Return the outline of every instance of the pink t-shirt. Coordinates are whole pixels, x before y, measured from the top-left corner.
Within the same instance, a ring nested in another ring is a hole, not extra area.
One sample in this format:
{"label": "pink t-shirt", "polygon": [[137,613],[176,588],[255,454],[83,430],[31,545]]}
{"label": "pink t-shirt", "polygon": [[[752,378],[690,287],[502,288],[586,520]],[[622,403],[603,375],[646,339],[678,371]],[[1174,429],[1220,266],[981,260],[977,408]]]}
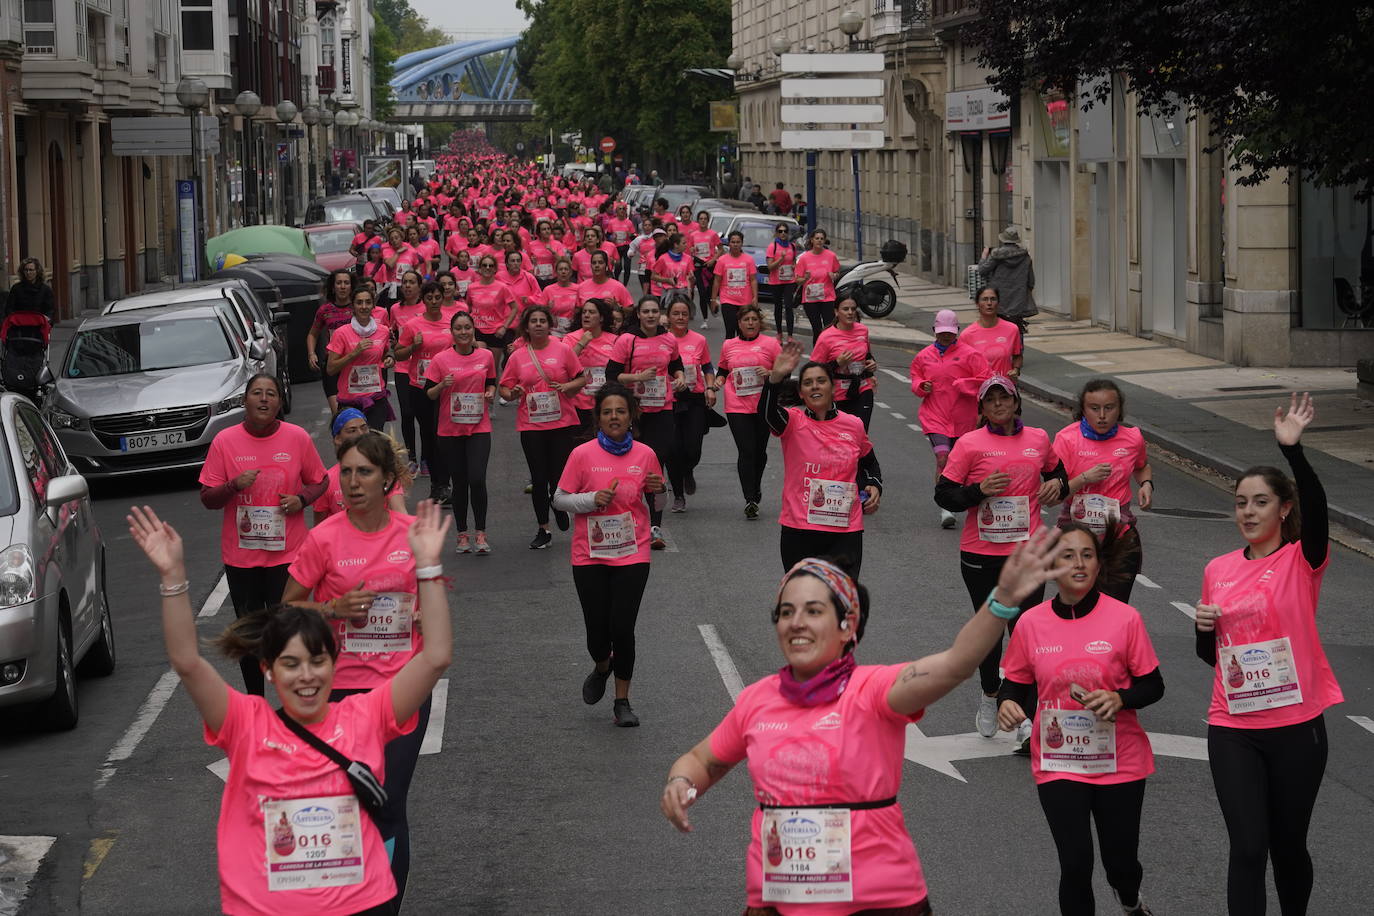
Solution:
{"label": "pink t-shirt", "polygon": [[588,374],[589,380],[573,401],[576,408],[586,410],[594,408],[594,396],[605,382],[605,367],[611,357],[617,337],[613,332],[603,331],[599,337],[590,340],[579,354],[576,350],[576,344],[588,333],[584,330],[580,329],[570,333],[563,341],[573,348],[584,370]]}
{"label": "pink t-shirt", "polygon": [[750,280],[756,276],[757,269],[752,257],[744,254],[736,256],[727,253],[720,256],[714,264],[713,274],[721,280],[718,293],[721,304],[744,305],[755,301],[755,296],[751,291]]}
{"label": "pink t-shirt", "polygon": [[613,479],[617,481],[615,496],[607,506],[574,518],[571,561],[574,566],[599,564],[617,566],[649,562],[651,526],[644,491],[645,478],[650,474],[662,475],[661,465],[651,447],[636,441],[624,456],[616,456],[606,451],[596,439],[577,446],[570,454],[557,487],[569,493],[585,493],[607,488]]}
{"label": "pink t-shirt", "polygon": [[[321,799],[354,795],[350,782],[338,765],[305,743],[285,726],[263,697],[245,695],[229,687],[226,716],[217,733],[204,727],[204,741],[225,751],[230,763],[221,801],[217,838],[222,912],[234,916],[252,916],[265,913],[309,913],[321,916],[346,916],[377,906],[395,896],[396,888],[385,846],[373,818],[358,806],[357,825],[361,840],[362,881],[354,884],[269,891],[269,846],[265,811],[267,804],[294,799]],[[414,730],[417,721],[414,715],[402,726],[395,722],[390,682],[330,704],[325,720],[305,727],[346,756],[367,763],[380,781],[385,778],[385,744]],[[297,844],[308,834],[298,824],[286,831]]]}
{"label": "pink t-shirt", "polygon": [[578,319],[578,310],[580,302],[578,287],[574,285],[563,286],[555,283],[544,288],[537,296],[537,301],[549,307],[554,316],[554,333],[566,334],[580,323]]}
{"label": "pink t-shirt", "polygon": [[[1249,561],[1242,549],[1217,557],[1207,564],[1203,580],[1201,603],[1220,605],[1222,610],[1216,629],[1217,661],[1208,724],[1245,729],[1272,728],[1305,722],[1345,699],[1324,652],[1316,624],[1317,604],[1330,553],[1318,569],[1312,569],[1303,554],[1301,542],[1290,542],[1269,556]],[[1225,687],[1243,688],[1253,675],[1263,675],[1267,667],[1273,695],[1289,702],[1300,694],[1301,702],[1263,708],[1263,701],[1249,699],[1250,711],[1230,713]],[[1297,691],[1291,689],[1291,676],[1283,681],[1273,676],[1274,641],[1288,639],[1291,675],[1296,675]]]}
{"label": "pink t-shirt", "polygon": [[[579,281],[588,281],[592,280],[591,254],[584,248],[580,247],[571,255],[571,260]],[[609,268],[613,268],[618,258],[618,253],[614,245],[603,241],[599,250],[607,251]]]}
{"label": "pink t-shirt", "polygon": [[774,285],[789,285],[796,281],[796,268],[797,250],[793,245],[784,245],[773,240],[765,251],[765,259],[770,262],[777,259],[781,259],[777,267],[769,272],[769,282]]}
{"label": "pink t-shirt", "polygon": [[[914,357],[909,370],[912,392],[921,400],[917,418],[925,434],[940,434],[954,439],[975,428],[978,414],[977,390],[990,374],[986,361],[980,352],[957,341],[942,354],[933,343],[923,349]],[[921,388],[924,381],[932,381],[932,389],[928,394]]]}
{"label": "pink t-shirt", "polygon": [[471,284],[479,279],[477,272],[470,267],[465,269],[452,267],[448,270],[454,278],[457,287],[456,296],[463,311],[467,311],[469,307],[465,297]]}
{"label": "pink t-shirt", "polygon": [[637,248],[639,256],[640,268],[643,273],[650,273],[653,264],[657,257],[656,251],[657,245],[654,236],[649,236],[639,242]]}
{"label": "pink t-shirt", "polygon": [[625,286],[614,278],[610,278],[599,284],[589,279],[578,283],[579,306],[592,298],[608,299],[627,309],[633,306],[634,300]]}
{"label": "pink t-shirt", "polygon": [[[1003,660],[1004,676],[1019,683],[1034,683],[1038,691],[1038,706],[1034,713],[1031,761],[1036,784],[1062,779],[1099,784],[1115,784],[1143,779],[1155,771],[1151,746],[1134,710],[1122,709],[1115,718],[1116,772],[1066,772],[1042,770],[1041,729],[1046,729],[1052,748],[1056,730],[1062,739],[1064,714],[1082,713],[1084,707],[1070,696],[1071,684],[1076,684],[1088,691],[1128,688],[1132,677],[1144,677],[1160,665],[1143,622],[1135,608],[1101,593],[1092,611],[1078,620],[1065,620],[1056,615],[1049,600],[1020,614]],[[1041,721],[1047,714],[1053,719],[1047,726]]]}
{"label": "pink t-shirt", "polygon": [[469,246],[467,240],[461,232],[451,229],[444,247],[447,252],[455,258],[460,251],[467,250]]}
{"label": "pink t-shirt", "polygon": [[980,482],[995,471],[1005,471],[1012,478],[1006,489],[995,497],[985,497],[978,506],[967,511],[960,546],[961,551],[994,556],[1010,555],[1017,542],[1027,540],[1041,525],[1041,508],[1037,496],[1042,474],[1054,470],[1059,463],[1045,430],[1028,426],[1012,436],[995,435],[985,426],[967,433],[955,442],[941,476],[963,485]]}
{"label": "pink t-shirt", "polygon": [[359,646],[378,644],[378,635],[342,619],[329,619],[340,651],[335,670],[334,689],[373,688],[392,678],[423,646],[423,636],[415,625],[420,616],[415,564],[406,535],[414,517],[390,510],[390,522],[378,532],[363,532],[353,525],[346,512],[335,513],[311,529],[289,571],[291,578],[312,591],[314,602],[326,602],[360,586],[380,596],[411,596],[413,603],[408,636],[401,634],[397,639],[408,640],[411,648],[369,652]]}
{"label": "pink t-shirt", "polygon": [[787,408],[789,421],[781,437],[784,461],[784,483],[779,523],[790,528],[837,533],[863,531],[862,507],[856,482],[859,460],[873,450],[860,418],[841,412],[829,420],[814,420],[801,408]]}
{"label": "pink t-shirt", "polygon": [[359,341],[366,341],[369,346],[339,370],[338,395],[345,398],[357,397],[384,391],[386,386],[383,363],[386,355],[389,329],[382,325],[369,337],[361,338],[350,324],[342,326],[334,332],[327,347],[327,352],[343,356],[351,353]]}
{"label": "pink t-shirt", "polygon": [[[509,356],[499,382],[504,387],[520,386],[525,390],[519,400],[516,431],[555,429],[579,424],[572,397],[557,392],[551,385],[570,381],[582,375],[582,366],[570,346],[558,339],[550,339],[544,349],[536,350],[529,346],[518,348]],[[542,373],[533,361],[537,356]]]}
{"label": "pink t-shirt", "polygon": [[611,359],[621,364],[625,373],[633,373],[652,368],[657,372],[655,378],[648,381],[634,382],[632,387],[640,403],[641,411],[646,413],[671,410],[674,398],[673,384],[667,368],[672,361],[680,357],[676,337],[665,331],[661,331],[650,339],[627,333],[619,335],[613,348]]}
{"label": "pink t-shirt", "polygon": [[236,567],[267,567],[292,563],[305,538],[306,528],[304,512],[287,514],[279,508],[282,495],[298,495],[304,486],[318,483],[325,478],[325,469],[309,433],[299,426],[282,421],[270,436],[255,437],[241,424],[222,430],[213,439],[198,480],[204,486],[219,487],[249,470],[259,470],[252,486],[234,495],[222,510],[221,549],[223,564]]}
{"label": "pink t-shirt", "polygon": [[397,363],[398,371],[403,364],[411,386],[417,388],[423,388],[423,376],[430,360],[439,353],[452,347],[452,336],[450,328],[450,319],[443,317],[441,312],[441,317],[433,322],[422,315],[412,319],[402,326],[398,342],[402,346],[411,346],[414,342],[416,331],[421,334],[421,343],[404,363]]}
{"label": "pink t-shirt", "polygon": [[836,295],[831,274],[839,272],[840,268],[837,256],[829,249],[818,254],[809,249],[797,257],[796,268],[797,281],[802,284],[802,302],[820,302],[835,301]]}
{"label": "pink t-shirt", "polygon": [[684,374],[689,385],[688,391],[692,393],[705,393],[705,365],[711,362],[710,346],[704,336],[692,330],[688,330],[681,336],[674,335],[677,340],[679,354],[684,367]]}
{"label": "pink t-shirt", "polygon": [[[748,686],[709,738],[712,756],[731,765],[746,759],[756,798],[760,804],[812,806],[882,800],[899,795],[903,772],[906,725],[920,720],[924,711],[908,716],[893,711],[886,697],[905,665],[866,665],[857,667],[841,697],[830,703],[809,707],[797,706],[781,696],[778,673]],[[926,898],[929,892],[900,805],[851,811],[852,902],[765,903],[762,896],[764,846],[759,835],[764,813],[754,807],[746,872],[749,907],[773,906],[785,916],[846,916],[858,910],[910,906]]]}
{"label": "pink t-shirt", "polygon": [[694,257],[702,261],[707,261],[718,253],[723,246],[722,238],[716,231],[709,229],[703,230],[699,228],[687,233],[689,248]]}
{"label": "pink t-shirt", "polygon": [[467,355],[461,354],[452,346],[437,354],[430,362],[425,375],[426,381],[439,383],[448,375],[454,375],[455,382],[437,398],[437,433],[441,436],[463,436],[491,431],[489,408],[485,395],[488,380],[494,380],[496,375],[494,357],[490,349],[476,347]]}
{"label": "pink t-shirt", "polygon": [[628,219],[613,218],[606,220],[605,227],[609,242],[617,246],[626,245],[634,235],[634,224]]}
{"label": "pink t-shirt", "polygon": [[1098,464],[1109,462],[1112,466],[1111,476],[1100,482],[1087,484],[1064,503],[1060,518],[1090,523],[1096,531],[1099,524],[1104,524],[1103,511],[1112,504],[1087,498],[1094,495],[1116,502],[1120,520],[1124,527],[1130,527],[1136,521],[1130,509],[1132,473],[1148,464],[1146,445],[1139,428],[1118,425],[1116,434],[1111,439],[1095,440],[1084,437],[1079,422],[1075,421],[1062,429],[1055,435],[1053,446],[1070,479]]}
{"label": "pink t-shirt", "polygon": [[656,280],[651,282],[651,292],[655,295],[661,295],[665,289],[679,289],[692,290],[695,279],[695,263],[689,255],[685,254],[676,260],[669,253],[665,252],[653,262],[652,273],[672,279],[667,285]]}
{"label": "pink t-shirt", "polygon": [[761,334],[749,340],[739,337],[731,338],[723,342],[717,367],[717,375],[724,375],[724,400],[726,413],[757,413],[762,386],[780,351],[780,342],[775,338]]}
{"label": "pink t-shirt", "polygon": [[[412,303],[396,302],[386,312],[386,321],[391,329],[397,332],[411,321],[423,315],[425,307],[422,301]],[[398,366],[398,371],[403,371]]]}
{"label": "pink t-shirt", "polygon": [[435,261],[439,259],[441,252],[439,244],[435,239],[431,237],[421,241],[415,246],[417,250],[423,254],[425,259],[424,264],[427,273],[430,265]]}
{"label": "pink t-shirt", "polygon": [[335,464],[326,471],[326,489],[317,500],[311,504],[311,508],[318,518],[322,519],[345,509],[345,503],[342,492],[339,477],[339,465]]}
{"label": "pink t-shirt", "polygon": [[532,300],[538,300],[539,286],[533,274],[526,270],[521,270],[518,275],[511,275],[506,268],[502,267],[496,274],[497,280],[506,284],[519,301]]}
{"label": "pink t-shirt", "polygon": [[[833,325],[822,330],[811,354],[811,359],[818,362],[827,363],[838,360],[841,353],[850,352],[852,357],[849,363],[839,367],[840,371],[856,376],[863,372],[865,360],[870,352],[868,328],[861,322],[855,322],[854,326],[847,331]],[[848,380],[837,380],[835,387],[835,400],[839,402],[848,399],[853,382]],[[875,383],[871,377],[862,380],[858,385],[857,394],[873,389]]]}
{"label": "pink t-shirt", "polygon": [[566,253],[566,249],[558,241],[551,239],[548,245],[538,238],[534,238],[527,248],[530,259],[533,263],[534,273],[537,279],[544,280],[552,280],[555,276],[554,266],[557,259]]}
{"label": "pink t-shirt", "polygon": [[999,319],[993,328],[986,328],[976,321],[967,326],[959,335],[960,341],[980,351],[989,365],[992,374],[1008,376],[1013,366],[1013,357],[1021,355],[1023,351],[1023,345],[1019,328],[1013,323],[1004,319]]}
{"label": "pink t-shirt", "polygon": [[365,261],[362,266],[362,271],[364,276],[371,279],[380,286],[390,283],[395,279],[395,275],[384,261]]}
{"label": "pink t-shirt", "polygon": [[473,282],[468,286],[466,298],[476,329],[484,333],[492,334],[501,331],[511,319],[512,312],[519,308],[514,294],[506,285],[498,281],[488,284]]}

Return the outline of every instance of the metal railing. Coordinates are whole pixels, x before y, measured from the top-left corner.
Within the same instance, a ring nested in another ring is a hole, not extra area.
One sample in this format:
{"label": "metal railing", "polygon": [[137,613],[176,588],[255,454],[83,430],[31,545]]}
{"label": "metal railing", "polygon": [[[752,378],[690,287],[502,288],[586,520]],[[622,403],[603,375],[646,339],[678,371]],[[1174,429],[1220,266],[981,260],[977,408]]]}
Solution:
{"label": "metal railing", "polygon": [[930,26],[930,5],[928,0],[901,0],[900,8],[902,29],[906,32],[927,30]]}

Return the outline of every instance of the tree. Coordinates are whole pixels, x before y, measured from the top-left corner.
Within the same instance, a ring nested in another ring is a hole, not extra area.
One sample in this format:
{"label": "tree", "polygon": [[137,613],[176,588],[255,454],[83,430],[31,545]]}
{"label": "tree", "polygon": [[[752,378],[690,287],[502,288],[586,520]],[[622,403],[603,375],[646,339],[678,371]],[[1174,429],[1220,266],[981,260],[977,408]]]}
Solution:
{"label": "tree", "polygon": [[[1374,5],[1323,0],[1119,0],[1105,4],[1076,0],[975,0],[982,18],[964,29],[963,40],[980,47],[979,63],[992,70],[991,85],[1013,99],[1027,86],[1060,89],[1086,108],[1095,101],[1082,87],[1095,78],[1120,74],[1146,111],[1166,114],[1181,105],[1191,114],[1206,113],[1212,147],[1229,151],[1239,184],[1257,184],[1274,171],[1294,171],[1321,186],[1355,185],[1362,200],[1374,192],[1374,127],[1369,100],[1374,97]],[[1097,83],[1106,94],[1108,81]]]}
{"label": "tree", "polygon": [[373,117],[379,120],[387,120],[394,112],[394,102],[390,82],[394,75],[394,63],[397,58],[394,36],[389,27],[374,13],[371,56],[371,77],[373,106]]}

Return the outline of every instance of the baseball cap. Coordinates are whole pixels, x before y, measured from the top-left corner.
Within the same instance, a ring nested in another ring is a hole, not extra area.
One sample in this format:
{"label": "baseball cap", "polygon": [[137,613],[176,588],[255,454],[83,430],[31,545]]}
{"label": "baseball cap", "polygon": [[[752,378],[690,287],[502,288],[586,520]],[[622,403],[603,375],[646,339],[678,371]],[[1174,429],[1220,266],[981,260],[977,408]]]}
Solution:
{"label": "baseball cap", "polygon": [[977,399],[981,402],[990,390],[995,387],[1000,387],[1013,396],[1019,398],[1019,394],[1015,385],[1012,381],[1004,376],[997,375],[993,375],[982,382],[978,391]]}
{"label": "baseball cap", "polygon": [[934,331],[936,334],[943,333],[958,333],[959,329],[958,319],[956,313],[950,309],[941,309],[936,316],[934,326]]}

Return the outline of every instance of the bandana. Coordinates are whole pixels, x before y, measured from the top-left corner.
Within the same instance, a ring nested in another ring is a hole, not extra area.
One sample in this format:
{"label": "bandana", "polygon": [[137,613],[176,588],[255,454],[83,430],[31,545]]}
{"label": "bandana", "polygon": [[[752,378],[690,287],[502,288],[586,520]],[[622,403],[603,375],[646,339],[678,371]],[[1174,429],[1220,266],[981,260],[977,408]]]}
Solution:
{"label": "bandana", "polygon": [[997,427],[989,423],[986,427],[989,432],[995,435],[1004,436],[1011,436],[1019,434],[1023,430],[1024,426],[1023,421],[1018,417],[1014,423],[1014,427],[1012,432],[1008,433]]}
{"label": "bandana", "polygon": [[811,707],[834,702],[842,695],[857,665],[853,652],[846,652],[807,681],[797,681],[790,667],[785,665],[779,671],[779,689],[783,698],[795,705]]}
{"label": "bandana", "polygon": [[378,325],[375,318],[371,318],[368,325],[365,326],[359,323],[356,316],[351,320],[351,326],[355,333],[364,338],[369,338],[378,331]]}
{"label": "bandana", "polygon": [[1084,438],[1093,441],[1102,441],[1109,440],[1115,436],[1119,429],[1119,424],[1115,424],[1107,433],[1098,433],[1092,426],[1086,418],[1080,418],[1080,431]]}
{"label": "bandana", "polygon": [[796,563],[783,577],[779,585],[776,604],[780,603],[783,590],[792,577],[800,573],[809,573],[822,581],[838,599],[841,605],[842,616],[858,618],[860,605],[856,584],[851,576],[834,564],[818,558],[804,558]]}
{"label": "bandana", "polygon": [[623,456],[629,452],[635,441],[631,432],[627,432],[623,440],[618,441],[611,438],[602,431],[597,430],[597,440],[603,449],[615,456]]}
{"label": "bandana", "polygon": [[365,419],[365,415],[360,411],[355,408],[345,408],[338,413],[333,420],[331,426],[332,435],[337,436],[348,422],[357,419]]}

